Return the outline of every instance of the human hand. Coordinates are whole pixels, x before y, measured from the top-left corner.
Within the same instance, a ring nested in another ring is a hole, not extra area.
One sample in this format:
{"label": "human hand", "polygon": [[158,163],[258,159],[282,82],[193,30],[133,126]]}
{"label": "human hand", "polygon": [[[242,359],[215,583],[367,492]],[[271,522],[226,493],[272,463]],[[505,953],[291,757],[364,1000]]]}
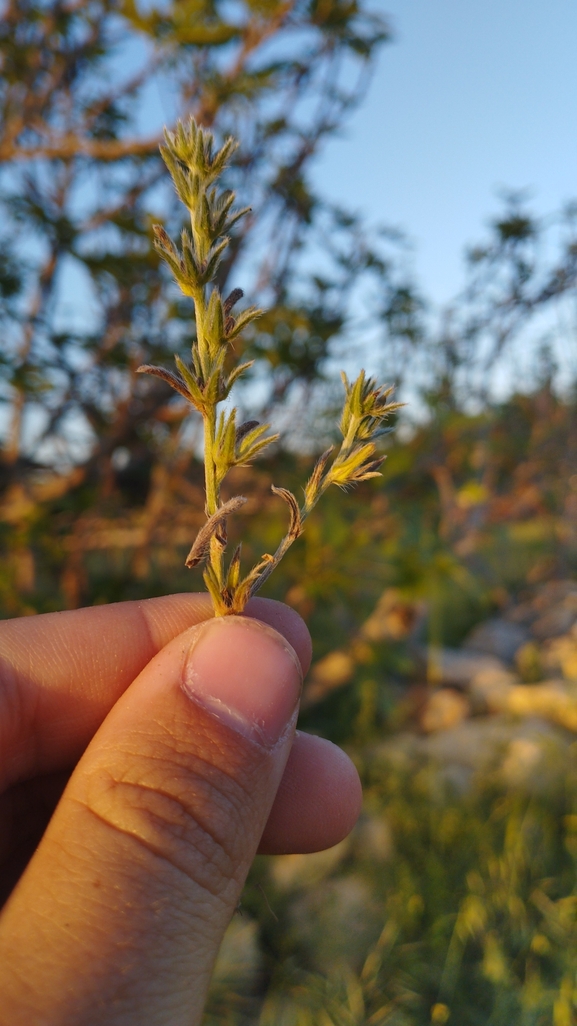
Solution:
{"label": "human hand", "polygon": [[357,772],[343,752],[327,741],[294,731],[301,680],[310,660],[310,640],[304,624],[291,609],[268,600],[252,599],[245,616],[213,620],[205,595],[181,595],[7,621],[0,625],[0,903],[8,898],[0,919],[0,1026],[193,1026],[200,1021],[210,975],[223,934],[234,911],[254,854],[320,850],[339,841],[353,827],[361,803]]}

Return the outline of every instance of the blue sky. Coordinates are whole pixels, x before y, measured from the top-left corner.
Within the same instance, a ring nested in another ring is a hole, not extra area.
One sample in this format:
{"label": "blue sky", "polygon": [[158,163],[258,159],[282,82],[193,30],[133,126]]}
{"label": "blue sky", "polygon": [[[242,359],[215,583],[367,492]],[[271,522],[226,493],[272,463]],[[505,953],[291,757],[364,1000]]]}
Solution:
{"label": "blue sky", "polygon": [[383,10],[389,14],[395,40],[383,48],[373,82],[362,107],[355,112],[339,139],[331,141],[316,166],[315,180],[330,197],[364,211],[376,220],[402,227],[414,242],[416,272],[424,293],[436,304],[449,300],[462,284],[464,247],[482,239],[485,225],[498,207],[497,195],[499,188],[529,189],[534,211],[544,215],[577,196],[577,9],[576,0],[378,0]]}

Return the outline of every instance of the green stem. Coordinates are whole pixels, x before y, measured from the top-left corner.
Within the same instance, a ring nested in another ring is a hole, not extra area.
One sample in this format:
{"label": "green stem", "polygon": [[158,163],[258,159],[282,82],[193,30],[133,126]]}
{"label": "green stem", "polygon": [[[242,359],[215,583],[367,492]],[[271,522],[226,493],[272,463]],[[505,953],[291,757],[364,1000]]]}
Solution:
{"label": "green stem", "polygon": [[216,414],[215,409],[211,409],[204,417],[204,453],[206,498],[207,516],[212,516],[218,508],[219,502],[219,491],[216,476],[216,469],[213,455],[215,446]]}
{"label": "green stem", "polygon": [[[206,512],[209,517],[214,514],[220,505],[219,489],[213,455],[215,449],[216,417],[216,408],[212,408],[204,418],[204,455],[206,502]],[[224,553],[221,544],[214,535],[211,540],[209,561],[221,589],[224,587]]]}
{"label": "green stem", "polygon": [[209,374],[210,366],[210,356],[206,342],[205,328],[206,312],[206,304],[204,290],[194,296],[195,316],[198,350],[204,379],[206,380]]}
{"label": "green stem", "polygon": [[[204,455],[206,510],[208,517],[212,516],[217,510],[220,503],[219,488],[214,457],[216,442],[217,405],[208,410],[204,416]],[[195,300],[198,345],[202,369],[206,379],[210,372],[210,355],[208,351],[204,329],[206,310],[204,295]],[[214,536],[210,545],[210,564],[222,589],[224,585],[224,556],[222,547]]]}
{"label": "green stem", "polygon": [[[216,428],[216,408],[211,408],[203,415],[204,425],[204,461],[207,516],[213,515],[217,511],[219,499],[214,456]],[[210,372],[210,356],[206,342],[205,328],[206,312],[206,304],[204,291],[200,291],[194,298],[196,327],[198,351],[205,382]]]}

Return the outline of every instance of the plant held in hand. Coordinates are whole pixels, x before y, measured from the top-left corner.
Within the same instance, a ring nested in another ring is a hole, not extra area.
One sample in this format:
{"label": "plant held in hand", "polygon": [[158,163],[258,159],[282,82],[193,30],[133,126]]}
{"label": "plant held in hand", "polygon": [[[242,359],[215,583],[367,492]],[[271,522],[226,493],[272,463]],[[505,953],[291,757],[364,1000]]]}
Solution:
{"label": "plant held in hand", "polygon": [[161,153],[173,179],[178,196],[190,212],[191,230],[183,229],[179,250],[162,226],[155,226],[155,244],[185,295],[194,299],[196,330],[190,367],[175,355],[178,374],[157,366],[143,365],[137,370],[160,377],[201,413],[204,425],[204,455],[207,519],[194,542],[185,563],[189,568],[205,562],[204,579],[214,604],[215,616],[242,612],[248,599],[257,592],[303,529],[303,522],[331,483],[344,488],[377,475],[384,457],[377,455],[375,441],[387,416],[401,405],[389,400],[393,387],[379,387],[362,371],[353,384],[342,374],[346,395],[340,428],[344,440],[335,456],[333,446],[321,455],[305,488],[302,506],[288,489],[273,486],[273,492],[287,503],[290,513],[289,529],[273,555],[266,553],[246,575],[241,574],[241,548],[240,544],[226,566],[227,520],[246,500],[240,495],[220,504],[220,487],[230,468],[247,465],[279,436],[267,434],[270,425],[252,421],[236,424],[237,410],[219,411],[219,404],[227,399],[235,382],[253,363],[241,363],[229,371],[225,365],[231,342],[262,312],[253,306],[234,316],[233,309],[243,293],[237,288],[224,300],[214,282],[222,258],[229,243],[228,232],[249,209],[234,210],[235,193],[218,189],[216,184],[238,144],[230,137],[216,153],[212,134],[198,126],[192,117],[187,124],[179,123],[174,133],[166,131]]}

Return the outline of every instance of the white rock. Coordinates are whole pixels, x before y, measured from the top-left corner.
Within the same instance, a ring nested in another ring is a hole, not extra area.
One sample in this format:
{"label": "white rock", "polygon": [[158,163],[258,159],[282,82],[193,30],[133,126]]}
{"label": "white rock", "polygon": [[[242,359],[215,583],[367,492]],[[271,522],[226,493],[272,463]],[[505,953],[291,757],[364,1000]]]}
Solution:
{"label": "white rock", "polygon": [[507,663],[512,662],[516,652],[528,639],[530,635],[526,628],[520,625],[501,618],[493,618],[477,625],[466,638],[463,647],[466,650],[493,656]]}

